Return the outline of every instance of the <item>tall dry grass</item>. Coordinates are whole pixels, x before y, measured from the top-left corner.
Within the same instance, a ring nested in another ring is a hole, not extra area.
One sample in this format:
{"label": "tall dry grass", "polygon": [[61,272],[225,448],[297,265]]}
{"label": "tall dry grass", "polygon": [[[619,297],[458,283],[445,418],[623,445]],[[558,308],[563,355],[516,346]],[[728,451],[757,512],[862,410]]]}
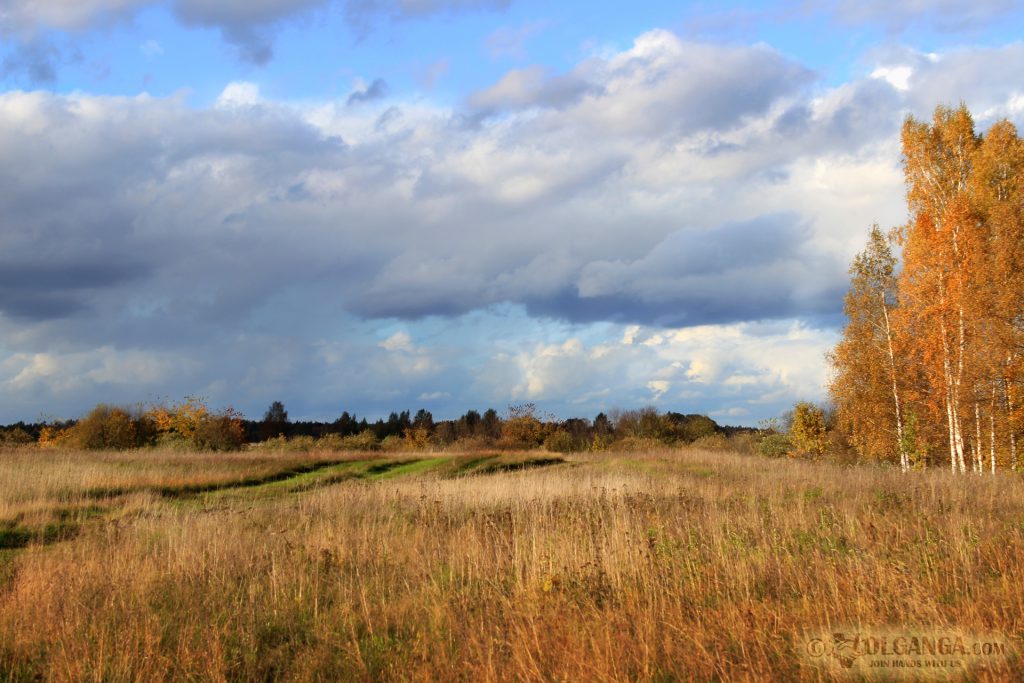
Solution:
{"label": "tall dry grass", "polygon": [[[381,481],[352,480],[288,495],[158,499],[86,525],[74,540],[28,547],[13,559],[14,572],[0,592],[0,670],[10,680],[692,680],[827,680],[838,672],[817,667],[804,653],[807,636],[844,628],[892,627],[1003,634],[1018,653],[1024,629],[1024,494],[1018,477],[954,478],[941,471],[908,476],[884,470],[756,459],[721,453],[665,451],[657,453],[574,457],[567,465],[448,479],[443,468]],[[969,680],[1013,680],[1021,674],[1015,654],[968,673]]]}

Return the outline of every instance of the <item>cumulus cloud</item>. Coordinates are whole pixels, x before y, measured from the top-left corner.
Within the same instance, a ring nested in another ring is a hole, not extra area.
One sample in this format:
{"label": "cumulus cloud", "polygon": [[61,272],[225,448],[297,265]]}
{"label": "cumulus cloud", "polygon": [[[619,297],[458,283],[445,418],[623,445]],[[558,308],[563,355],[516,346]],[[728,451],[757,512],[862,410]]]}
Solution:
{"label": "cumulus cloud", "polygon": [[521,109],[536,106],[558,108],[574,103],[587,94],[599,92],[599,88],[575,75],[554,75],[540,65],[511,71],[504,75],[499,82],[488,88],[472,95],[469,100],[471,105],[483,111]]}
{"label": "cumulus cloud", "polygon": [[[1024,66],[1022,47],[951,51],[933,56],[904,51],[882,55],[866,70],[871,75],[835,86],[820,85],[804,66],[764,46],[708,46],[658,31],[642,35],[627,50],[589,57],[563,74],[594,86],[577,98],[552,99],[543,88],[559,77],[539,71],[517,97],[491,102],[495,113],[474,125],[463,125],[475,106],[452,110],[397,100],[292,105],[266,99],[254,83],[231,83],[210,109],[192,109],[179,100],[10,92],[0,97],[0,200],[0,361],[6,414],[58,392],[119,391],[102,373],[75,389],[39,379],[60,374],[81,377],[102,365],[95,349],[156,355],[160,363],[195,357],[199,366],[167,382],[228,399],[240,390],[262,403],[291,382],[317,385],[306,405],[324,407],[338,394],[391,410],[397,397],[449,393],[438,405],[467,405],[478,395],[493,401],[551,397],[565,406],[596,406],[621,386],[625,403],[686,401],[687,391],[707,400],[712,385],[736,392],[715,409],[750,411],[820,379],[760,357],[750,336],[764,335],[766,354],[803,341],[815,352],[829,336],[815,331],[838,314],[846,264],[875,220],[888,226],[904,219],[897,135],[904,112],[927,117],[935,103],[965,101],[987,121],[1004,114],[1022,122],[1024,95],[1014,77]],[[484,312],[491,327],[509,304],[534,321],[560,321],[571,327],[542,341],[509,332],[518,341],[484,357],[472,356],[445,334],[481,334],[460,323]],[[703,346],[734,348],[735,358],[701,351]],[[681,338],[676,328],[721,332]],[[608,325],[602,342],[587,335]],[[606,368],[591,378],[589,365]]]}
{"label": "cumulus cloud", "polygon": [[564,341],[539,343],[513,352],[500,351],[491,357],[480,375],[481,393],[497,404],[538,400],[563,414],[591,414],[610,408],[609,400],[622,407],[656,405],[664,409],[709,413],[725,422],[748,422],[747,415],[775,415],[796,397],[821,400],[825,378],[824,354],[835,344],[836,332],[812,328],[800,322],[780,323],[745,323],[677,329],[641,326],[625,327],[625,335],[610,334],[588,344],[568,331]]}

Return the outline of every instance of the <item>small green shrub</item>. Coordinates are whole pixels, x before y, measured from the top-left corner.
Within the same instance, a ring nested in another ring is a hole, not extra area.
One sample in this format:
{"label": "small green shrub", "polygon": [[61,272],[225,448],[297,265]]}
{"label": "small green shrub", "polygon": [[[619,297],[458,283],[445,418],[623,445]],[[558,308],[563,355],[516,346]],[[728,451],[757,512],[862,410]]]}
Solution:
{"label": "small green shrub", "polygon": [[787,435],[774,433],[764,435],[758,444],[758,452],[762,455],[769,457],[785,457],[794,449]]}

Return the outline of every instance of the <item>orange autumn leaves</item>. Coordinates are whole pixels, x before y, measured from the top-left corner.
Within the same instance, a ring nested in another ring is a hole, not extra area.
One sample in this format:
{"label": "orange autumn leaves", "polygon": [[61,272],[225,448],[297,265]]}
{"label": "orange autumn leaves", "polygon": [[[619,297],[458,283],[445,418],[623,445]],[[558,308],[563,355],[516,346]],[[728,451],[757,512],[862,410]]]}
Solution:
{"label": "orange autumn leaves", "polygon": [[181,401],[170,404],[160,404],[130,410],[101,404],[95,407],[87,416],[68,427],[60,425],[45,425],[40,434],[39,445],[44,448],[67,447],[89,449],[111,449],[120,450],[157,445],[165,447],[207,450],[235,450],[245,444],[246,436],[242,415],[231,408],[219,411],[211,410],[200,397],[188,397]]}
{"label": "orange autumn leaves", "polygon": [[[831,358],[834,371],[830,389],[841,427],[862,457],[900,463],[904,470],[945,461],[957,473],[1017,469],[1018,434],[1022,423],[1021,386],[1024,376],[1024,146],[1013,124],[1001,120],[980,136],[964,106],[954,109],[939,107],[930,123],[907,118],[902,135],[909,221],[885,237],[877,227],[872,229],[867,247],[851,265],[851,287],[844,304],[849,323]],[[898,272],[892,246],[902,249],[902,269]]]}

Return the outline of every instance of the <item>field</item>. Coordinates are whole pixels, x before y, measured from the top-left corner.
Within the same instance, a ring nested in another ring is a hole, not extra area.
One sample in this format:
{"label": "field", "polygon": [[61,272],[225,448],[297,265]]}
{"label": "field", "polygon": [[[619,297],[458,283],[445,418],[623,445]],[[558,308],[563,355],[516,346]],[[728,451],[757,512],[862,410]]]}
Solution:
{"label": "field", "polygon": [[284,454],[64,453],[26,450],[0,453],[0,680],[112,681],[207,680],[791,680],[874,679],[877,671],[844,666],[837,655],[812,656],[809,642],[836,633],[938,634],[997,643],[999,656],[967,658],[972,669],[956,669],[965,680],[1019,680],[1024,649],[1024,484],[1019,477],[953,477],[944,471],[908,474],[863,466],[849,467],[691,450],[558,456],[546,454]]}

